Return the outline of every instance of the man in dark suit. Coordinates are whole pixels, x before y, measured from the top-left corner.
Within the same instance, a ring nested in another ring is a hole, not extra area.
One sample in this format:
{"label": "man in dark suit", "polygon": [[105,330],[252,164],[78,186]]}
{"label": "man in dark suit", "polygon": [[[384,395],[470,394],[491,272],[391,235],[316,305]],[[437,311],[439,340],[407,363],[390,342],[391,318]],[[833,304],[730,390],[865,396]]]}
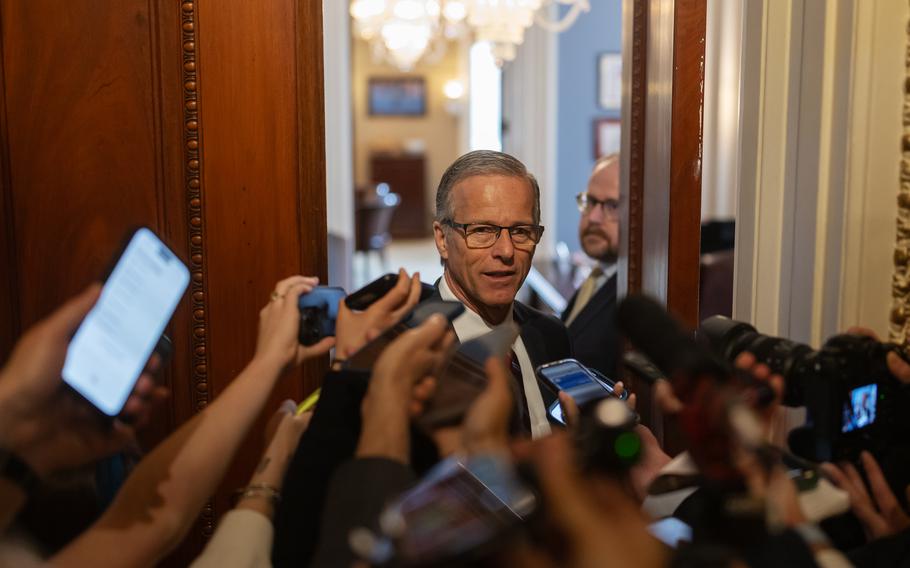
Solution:
{"label": "man in dark suit", "polygon": [[561,318],[567,327],[575,358],[587,366],[594,368],[611,378],[616,376],[619,347],[619,338],[613,322],[617,288],[616,263],[619,244],[618,210],[620,193],[619,186],[619,154],[611,154],[600,159],[594,166],[586,191],[576,197],[580,212],[579,237],[583,250],[596,264],[569,303]]}
{"label": "man in dark suit", "polygon": [[491,151],[473,151],[458,158],[444,173],[437,189],[434,234],[438,250],[444,266],[444,273],[437,286],[442,300],[461,301],[467,310],[452,322],[458,339],[463,342],[486,333],[505,322],[514,321],[522,330],[512,349],[510,364],[513,377],[516,403],[514,430],[533,437],[540,437],[551,432],[546,410],[556,396],[538,383],[534,369],[537,365],[572,356],[566,329],[559,320],[515,301],[515,297],[530,269],[535,249],[544,229],[540,224],[539,185],[520,161],[504,153]]}
{"label": "man in dark suit", "polygon": [[[497,152],[480,151],[467,154],[454,162],[444,174],[437,190],[435,231],[436,244],[446,270],[437,285],[436,298],[461,301],[467,310],[452,322],[459,341],[466,341],[511,320],[521,328],[510,363],[516,402],[516,430],[540,437],[550,431],[545,411],[556,396],[540,386],[533,371],[538,365],[572,356],[567,331],[559,320],[513,300],[529,271],[534,250],[544,229],[539,224],[539,190],[536,180],[516,158]],[[369,373],[345,370],[327,374],[318,406],[290,464],[283,488],[283,497],[276,511],[272,562],[276,567],[308,565],[314,555],[328,483],[340,465],[352,455],[362,430],[359,409],[370,380]],[[421,472],[437,447],[425,436],[413,436],[411,449],[413,470]]]}

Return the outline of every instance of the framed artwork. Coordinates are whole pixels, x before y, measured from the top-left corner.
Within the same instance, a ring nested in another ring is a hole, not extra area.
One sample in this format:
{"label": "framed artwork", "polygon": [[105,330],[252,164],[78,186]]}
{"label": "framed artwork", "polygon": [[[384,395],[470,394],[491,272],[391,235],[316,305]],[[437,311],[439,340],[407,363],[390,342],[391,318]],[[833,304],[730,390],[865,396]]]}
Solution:
{"label": "framed artwork", "polygon": [[620,151],[621,137],[621,119],[607,118],[594,119],[593,128],[594,148],[594,159],[596,160],[603,156]]}
{"label": "framed artwork", "polygon": [[615,52],[600,54],[598,58],[598,92],[597,94],[599,107],[605,110],[610,110],[617,111],[621,110],[622,96],[622,58],[621,53]]}
{"label": "framed artwork", "polygon": [[426,88],[424,78],[420,77],[403,77],[399,78],[370,78],[368,88],[368,111],[370,116],[423,116],[426,112]]}

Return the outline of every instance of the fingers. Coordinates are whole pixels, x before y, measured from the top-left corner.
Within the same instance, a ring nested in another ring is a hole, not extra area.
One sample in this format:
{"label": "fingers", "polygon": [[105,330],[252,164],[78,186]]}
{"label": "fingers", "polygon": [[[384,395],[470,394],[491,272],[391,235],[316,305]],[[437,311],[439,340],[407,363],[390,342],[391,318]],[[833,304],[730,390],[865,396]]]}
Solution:
{"label": "fingers", "polygon": [[659,380],[654,383],[654,397],[662,411],[667,414],[678,414],[683,408],[683,404],[676,396],[669,381],[663,380]]}
{"label": "fingers", "polygon": [[367,311],[371,311],[392,312],[402,304],[409,297],[411,282],[405,270],[401,267],[398,274],[398,280],[393,288],[370,306]]}
{"label": "fingers", "polygon": [[872,495],[880,511],[887,513],[899,507],[898,501],[889,486],[879,465],[872,455],[867,451],[863,451],[861,454],[862,463],[871,489]]}
{"label": "fingers", "polygon": [[848,329],[846,333],[853,335],[858,335],[868,337],[879,342],[879,338],[876,332],[869,328],[864,327],[860,326],[853,326]]}
{"label": "fingers", "polygon": [[578,423],[580,412],[576,402],[566,391],[560,391],[558,397],[564,420],[567,427],[571,429],[576,427]]}
{"label": "fingers", "polygon": [[404,303],[392,313],[395,319],[400,319],[408,312],[419,302],[421,291],[421,284],[419,271],[415,273],[411,278],[407,297]]}
{"label": "fingers", "polygon": [[275,286],[274,290],[279,297],[287,295],[292,287],[302,284],[309,286],[311,288],[319,284],[319,278],[315,276],[307,276],[295,275],[279,281]]}
{"label": "fingers", "polygon": [[336,343],[336,339],[333,335],[328,337],[325,337],[315,344],[308,347],[302,346],[298,346],[298,364],[304,360],[320,356],[329,352]]}
{"label": "fingers", "polygon": [[[834,484],[848,493],[853,512],[861,521],[871,535],[880,536],[887,533],[887,524],[874,508],[860,479],[858,485],[848,473],[847,468],[842,469],[830,463],[824,463],[821,467],[823,471]],[[857,472],[851,467],[853,474]]]}
{"label": "fingers", "polygon": [[513,406],[510,374],[502,360],[496,357],[491,357],[485,363],[484,367],[488,380],[486,387],[473,403],[465,418],[464,438],[464,447],[477,451],[490,451],[506,448],[508,437],[508,428]]}
{"label": "fingers", "polygon": [[94,283],[64,304],[45,320],[47,327],[60,337],[70,337],[99,298],[102,288],[100,284]]}
{"label": "fingers", "polygon": [[887,362],[890,372],[900,381],[905,384],[910,384],[910,364],[896,353],[890,352],[887,356]]}

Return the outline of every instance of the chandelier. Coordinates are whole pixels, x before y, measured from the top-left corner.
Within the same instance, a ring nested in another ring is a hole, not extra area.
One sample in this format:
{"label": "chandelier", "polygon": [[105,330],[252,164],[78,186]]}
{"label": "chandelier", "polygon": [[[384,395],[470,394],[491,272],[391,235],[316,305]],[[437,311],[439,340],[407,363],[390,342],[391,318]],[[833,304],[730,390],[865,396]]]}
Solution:
{"label": "chandelier", "polygon": [[[515,58],[518,46],[523,42],[525,31],[535,24],[554,32],[561,32],[570,27],[581,13],[590,10],[589,0],[352,0],[350,7],[355,33],[373,46],[374,54],[383,57],[403,71],[411,70],[420,59],[431,60],[440,56],[445,48],[446,41],[473,33],[474,41],[490,43],[493,56],[500,65]],[[552,20],[545,16],[548,7],[554,5],[571,6],[558,20]]]}

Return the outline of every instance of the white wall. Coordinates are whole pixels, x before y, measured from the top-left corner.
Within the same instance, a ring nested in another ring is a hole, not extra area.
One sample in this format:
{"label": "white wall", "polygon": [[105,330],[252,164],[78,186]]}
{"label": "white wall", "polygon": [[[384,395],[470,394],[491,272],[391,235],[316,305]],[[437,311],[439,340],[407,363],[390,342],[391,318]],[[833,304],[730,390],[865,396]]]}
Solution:
{"label": "white wall", "polygon": [[896,196],[899,184],[901,125],[907,23],[910,13],[907,0],[877,0],[873,2],[858,2],[856,14],[853,96],[853,111],[850,134],[850,153],[845,220],[843,294],[839,316],[840,327],[862,324],[877,330],[882,337],[886,336],[891,299],[891,279],[896,228]]}
{"label": "white wall", "polygon": [[901,90],[908,9],[905,0],[754,0],[744,6],[743,39],[739,193],[734,317],[751,321],[762,331],[816,344],[853,323],[864,323],[884,332],[888,311],[891,255],[895,233],[894,206],[897,189],[901,126]]}
{"label": "white wall", "polygon": [[351,63],[348,3],[335,0],[323,1],[324,76],[327,226],[329,235],[340,238],[340,250],[333,250],[330,242],[329,259],[329,274],[333,284],[349,287],[354,234],[354,204],[352,142]]}

